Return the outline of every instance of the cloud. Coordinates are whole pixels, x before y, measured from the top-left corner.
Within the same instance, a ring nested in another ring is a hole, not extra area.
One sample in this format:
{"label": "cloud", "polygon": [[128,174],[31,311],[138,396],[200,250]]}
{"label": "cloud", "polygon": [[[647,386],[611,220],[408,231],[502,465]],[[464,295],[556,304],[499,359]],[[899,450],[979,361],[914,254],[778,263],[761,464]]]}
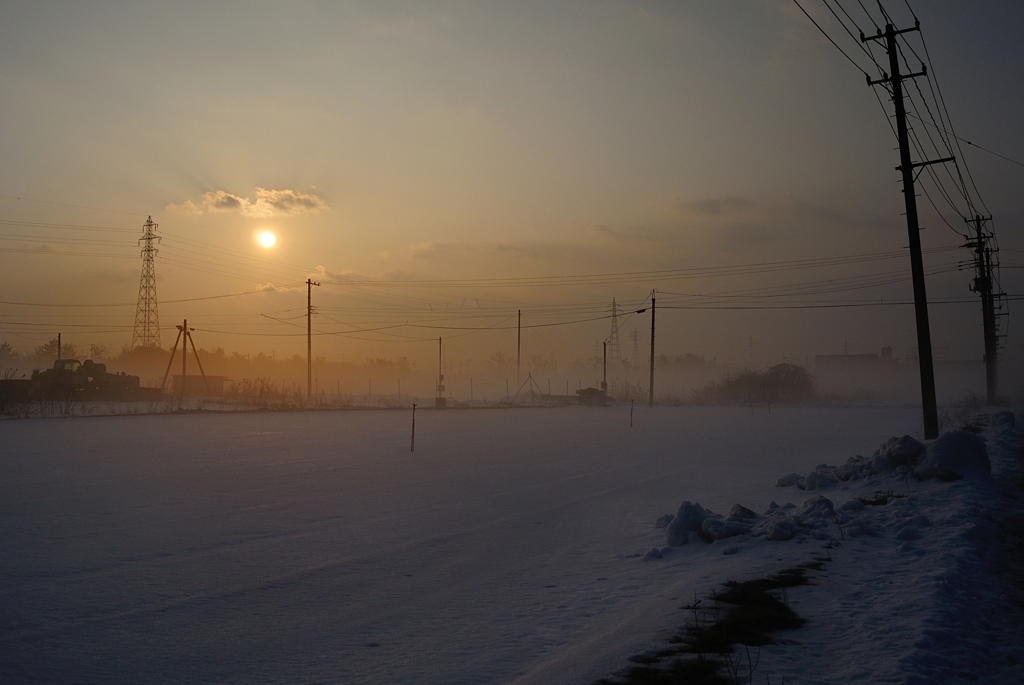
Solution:
{"label": "cloud", "polygon": [[282,190],[273,190],[257,187],[255,191],[256,201],[251,207],[250,216],[266,217],[281,214],[298,214],[315,213],[328,208],[327,204],[317,195],[310,193],[303,193],[288,189]]}
{"label": "cloud", "polygon": [[315,273],[310,276],[321,282],[326,283],[349,284],[354,282],[395,281],[415,281],[424,278],[424,274],[396,268],[392,268],[378,274],[373,275],[357,272],[353,270],[331,271],[322,265],[318,265]]}
{"label": "cloud", "polygon": [[270,282],[263,284],[257,282],[255,290],[258,292],[288,292],[303,289],[302,285],[294,286],[277,286]]}
{"label": "cloud", "polygon": [[190,200],[177,204],[172,203],[166,206],[167,210],[196,215],[202,214],[204,210],[208,213],[228,212],[237,213],[249,218],[268,218],[278,216],[312,214],[330,208],[323,199],[312,193],[304,193],[290,189],[269,189],[259,187],[255,189],[255,201],[222,190],[208,191],[201,196],[201,207]]}
{"label": "cloud", "polygon": [[169,211],[191,215],[199,215],[202,213],[202,209],[190,200],[186,200],[179,204],[171,203],[165,206],[165,209]]}
{"label": "cloud", "polygon": [[222,190],[216,191],[208,191],[202,195],[202,200],[203,204],[208,212],[233,211],[239,211],[244,214],[250,205],[249,200],[226,192]]}

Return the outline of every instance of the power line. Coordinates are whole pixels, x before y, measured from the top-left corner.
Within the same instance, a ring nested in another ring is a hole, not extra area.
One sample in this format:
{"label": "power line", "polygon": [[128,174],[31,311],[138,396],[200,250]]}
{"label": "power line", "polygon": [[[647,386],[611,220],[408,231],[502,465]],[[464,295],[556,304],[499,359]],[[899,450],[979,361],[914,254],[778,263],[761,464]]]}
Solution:
{"label": "power line", "polygon": [[840,53],[856,68],[867,77],[869,76],[865,70],[852,58],[845,52],[804,8],[799,2],[799,0],[792,0],[803,13]]}

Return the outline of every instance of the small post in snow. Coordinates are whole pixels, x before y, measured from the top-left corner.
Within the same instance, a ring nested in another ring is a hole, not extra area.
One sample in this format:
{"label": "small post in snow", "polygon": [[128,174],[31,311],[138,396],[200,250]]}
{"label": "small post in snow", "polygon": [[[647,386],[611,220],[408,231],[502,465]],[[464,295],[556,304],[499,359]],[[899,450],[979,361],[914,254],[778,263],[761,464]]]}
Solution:
{"label": "small post in snow", "polygon": [[409,451],[414,452],[415,450],[415,420],[416,402],[411,405],[413,410],[412,417],[411,447]]}

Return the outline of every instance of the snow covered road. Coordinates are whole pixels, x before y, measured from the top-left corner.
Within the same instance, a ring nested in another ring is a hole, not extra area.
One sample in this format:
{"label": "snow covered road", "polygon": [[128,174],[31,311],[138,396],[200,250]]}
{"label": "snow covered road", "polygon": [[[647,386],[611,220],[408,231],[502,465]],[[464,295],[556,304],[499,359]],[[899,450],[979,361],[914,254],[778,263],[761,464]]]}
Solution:
{"label": "snow covered road", "polygon": [[915,408],[701,408],[637,409],[634,429],[629,429],[629,408],[417,412],[417,451],[409,453],[409,412],[390,411],[114,417],[0,422],[0,682],[59,682],[588,683],[680,623],[679,605],[720,582],[724,573],[774,568],[808,557],[808,546],[778,545],[762,558],[718,556],[713,567],[701,568],[705,553],[659,565],[632,556],[664,542],[653,521],[688,498],[720,512],[739,502],[758,511],[788,493],[773,487],[778,476],[868,452],[889,436],[916,431],[920,421]]}

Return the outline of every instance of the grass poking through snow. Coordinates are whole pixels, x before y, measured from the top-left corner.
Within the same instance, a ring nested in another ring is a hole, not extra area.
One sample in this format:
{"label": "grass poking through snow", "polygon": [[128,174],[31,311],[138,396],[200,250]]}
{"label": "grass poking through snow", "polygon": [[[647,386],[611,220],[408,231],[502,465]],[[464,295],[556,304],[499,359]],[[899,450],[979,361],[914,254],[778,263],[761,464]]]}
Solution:
{"label": "grass poking through snow", "polygon": [[[724,584],[725,589],[684,608],[690,617],[680,633],[669,638],[672,647],[631,657],[630,661],[639,665],[613,678],[600,680],[598,685],[718,685],[748,681],[756,667],[756,653],[749,649],[775,643],[772,633],[801,627],[806,621],[795,613],[789,606],[787,589],[809,584],[808,570],[824,570],[825,558],[796,568],[787,569],[769,577],[741,582],[729,581]],[[736,650],[737,644],[745,648],[741,651]]]}

